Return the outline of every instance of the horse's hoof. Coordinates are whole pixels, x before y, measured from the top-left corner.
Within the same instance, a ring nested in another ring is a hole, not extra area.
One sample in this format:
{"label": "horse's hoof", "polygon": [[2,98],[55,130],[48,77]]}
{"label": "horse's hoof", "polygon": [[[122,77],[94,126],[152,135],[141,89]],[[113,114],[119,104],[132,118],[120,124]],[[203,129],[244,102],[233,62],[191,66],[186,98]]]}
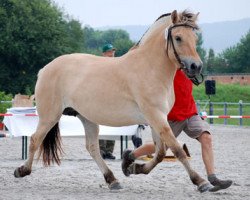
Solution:
{"label": "horse's hoof", "polygon": [[129,156],[129,154],[133,151],[129,150],[126,149],[126,151],[125,149],[122,155],[122,170],[125,176],[129,176],[130,174],[129,169],[128,171],[128,167],[134,162],[134,159],[131,159]]}
{"label": "horse's hoof", "polygon": [[197,188],[200,193],[203,193],[210,190],[212,187],[212,185],[208,182],[204,182],[197,187],[199,188]]}
{"label": "horse's hoof", "polygon": [[14,171],[14,175],[16,178],[20,178],[26,176],[26,175],[30,175],[31,171],[30,169],[24,166],[23,166],[16,168],[16,170]]}
{"label": "horse's hoof", "polygon": [[119,182],[115,181],[117,182],[114,182],[109,185],[109,189],[112,190],[117,190],[122,189],[122,187]]}

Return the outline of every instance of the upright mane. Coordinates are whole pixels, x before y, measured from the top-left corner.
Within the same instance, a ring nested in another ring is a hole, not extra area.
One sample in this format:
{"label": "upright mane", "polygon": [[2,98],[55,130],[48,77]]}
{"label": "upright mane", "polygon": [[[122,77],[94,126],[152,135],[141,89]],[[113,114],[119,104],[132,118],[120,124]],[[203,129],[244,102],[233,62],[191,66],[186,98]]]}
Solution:
{"label": "upright mane", "polygon": [[[157,18],[156,20],[148,29],[143,35],[141,39],[137,42],[136,46],[138,46],[148,40],[155,31],[163,25],[165,25],[166,26],[171,24],[172,23],[171,18],[171,13],[166,13]],[[197,29],[199,29],[198,25],[196,23],[198,14],[195,14],[187,10],[185,10],[178,14],[179,21],[176,23],[181,24],[187,24],[192,26],[196,28]]]}
{"label": "upright mane", "polygon": [[199,13],[195,14],[187,10],[185,10],[177,15],[179,15],[179,21],[178,23],[191,25],[192,26],[196,28],[197,29],[199,29],[199,27],[196,22],[197,20],[197,16],[198,18]]}
{"label": "upright mane", "polygon": [[136,45],[137,46],[138,46],[146,41],[152,34],[156,30],[161,26],[167,23],[171,24],[171,13],[166,13],[168,14],[164,14],[157,18],[155,22],[151,25],[143,35]]}

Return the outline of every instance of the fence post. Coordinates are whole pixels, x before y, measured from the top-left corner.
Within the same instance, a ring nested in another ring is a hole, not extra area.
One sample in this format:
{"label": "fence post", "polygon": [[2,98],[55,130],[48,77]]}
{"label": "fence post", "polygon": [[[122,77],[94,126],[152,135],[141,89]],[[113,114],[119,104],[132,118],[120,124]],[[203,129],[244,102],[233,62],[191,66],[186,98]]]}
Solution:
{"label": "fence post", "polygon": [[[224,115],[227,115],[227,102],[224,102]],[[227,118],[225,118],[224,121],[224,125],[228,124],[227,123]]]}
{"label": "fence post", "polygon": [[[209,102],[209,115],[213,115],[213,103],[211,102]],[[210,124],[213,124],[213,118],[210,118]]]}
{"label": "fence post", "polygon": [[[243,104],[241,99],[239,102],[239,115],[242,116],[243,114]],[[243,119],[241,118],[239,118],[239,123],[241,127],[243,124]]]}
{"label": "fence post", "polygon": [[199,99],[196,103],[196,106],[199,114],[201,112],[200,109],[200,103]]}

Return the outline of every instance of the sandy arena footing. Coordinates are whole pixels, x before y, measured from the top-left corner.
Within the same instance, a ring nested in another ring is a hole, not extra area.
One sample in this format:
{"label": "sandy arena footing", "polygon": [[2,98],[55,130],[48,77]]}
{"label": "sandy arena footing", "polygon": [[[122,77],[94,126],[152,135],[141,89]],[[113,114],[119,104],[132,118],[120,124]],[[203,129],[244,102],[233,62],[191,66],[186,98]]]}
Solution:
{"label": "sandy arena footing", "polygon": [[[233,184],[230,188],[214,193],[208,192],[201,194],[197,191],[195,186],[191,182],[187,174],[180,162],[161,162],[149,175],[131,175],[129,178],[124,176],[121,169],[120,150],[120,142],[117,141],[115,147],[115,154],[118,159],[112,161],[110,160],[106,162],[120,182],[123,188],[118,191],[110,191],[105,183],[104,179],[96,164],[91,158],[85,147],[85,139],[82,137],[63,137],[63,146],[65,153],[61,166],[44,167],[40,162],[34,162],[32,174],[26,177],[18,179],[13,176],[14,170],[24,162],[21,159],[21,138],[0,138],[0,200],[18,200],[22,199],[43,200],[57,199],[63,200],[96,199],[106,199],[110,200],[115,199],[126,200],[139,199],[169,199],[173,200],[190,199],[236,200],[243,199],[250,200],[250,127],[228,126],[214,125],[210,127],[213,134],[216,171],[219,178],[234,180]],[[204,166],[201,157],[200,144],[195,140],[188,138],[184,133],[177,139],[186,144],[191,155],[190,163],[196,171],[206,178]],[[145,134],[143,138],[144,142],[150,138],[150,134]],[[129,148],[133,149],[132,141],[129,141]]]}

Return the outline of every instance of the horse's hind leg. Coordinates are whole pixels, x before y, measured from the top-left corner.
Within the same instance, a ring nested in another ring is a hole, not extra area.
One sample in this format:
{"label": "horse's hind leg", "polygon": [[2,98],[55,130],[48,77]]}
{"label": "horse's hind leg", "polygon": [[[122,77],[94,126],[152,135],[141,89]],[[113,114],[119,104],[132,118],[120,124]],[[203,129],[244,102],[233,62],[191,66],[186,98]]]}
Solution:
{"label": "horse's hind leg", "polygon": [[36,132],[31,136],[30,140],[29,151],[29,155],[27,161],[22,166],[17,168],[14,173],[14,176],[18,178],[21,177],[23,177],[30,174],[32,169],[32,165],[35,153],[40,146],[44,139],[46,135],[55,124],[57,122],[56,120],[52,122],[47,122],[39,119],[39,121]]}
{"label": "horse's hind leg", "polygon": [[99,168],[104,176],[104,178],[110,189],[121,189],[120,183],[118,181],[114,176],[113,173],[108,167],[102,158],[100,152],[99,143],[98,141],[99,127],[98,125],[88,120],[82,116],[81,115],[77,115],[78,118],[80,119],[84,126],[85,130],[86,143],[86,147],[89,152],[91,156],[96,162]]}
{"label": "horse's hind leg", "polygon": [[165,148],[166,145],[163,142],[159,136],[159,134],[156,134],[154,131],[154,129],[152,129],[152,135],[155,146],[155,155],[157,155],[153,157],[152,160],[144,164],[134,163],[131,164],[128,168],[128,173],[131,174],[141,174],[139,173],[147,174],[160,162],[162,161],[165,156],[166,149]]}

